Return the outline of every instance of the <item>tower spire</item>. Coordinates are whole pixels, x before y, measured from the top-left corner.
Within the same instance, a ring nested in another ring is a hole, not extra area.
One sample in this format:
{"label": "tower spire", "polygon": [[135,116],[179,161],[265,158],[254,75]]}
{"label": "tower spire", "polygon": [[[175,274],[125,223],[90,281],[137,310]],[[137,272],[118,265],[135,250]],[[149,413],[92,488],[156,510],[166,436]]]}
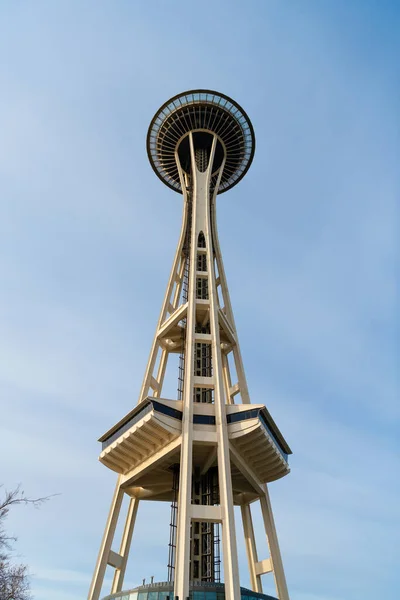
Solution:
{"label": "tower spire", "polygon": [[[273,517],[266,484],[287,474],[290,449],[265,406],[250,401],[218,239],[216,223],[216,196],[231,188],[244,176],[252,161],[255,144],[253,128],[244,110],[225,95],[199,90],[174,97],[160,108],[150,124],[147,145],[151,165],[163,182],[183,196],[183,218],[180,236],[137,406],[100,439],[103,446],[99,461],[119,474],[117,484],[88,599],[99,600],[107,564],[115,569],[110,598],[118,598],[121,593],[139,500],[171,501],[171,516],[168,569],[168,582],[162,584],[169,595],[185,600],[204,585],[220,586],[227,600],[239,600],[246,595],[240,587],[234,512],[234,504],[241,507],[252,590],[262,598],[272,598],[262,594],[261,575],[273,571],[278,599],[289,600]],[[270,557],[258,561],[250,505],[256,500],[260,500]],[[164,398],[162,392],[169,355],[180,353],[177,399]],[[119,553],[111,549],[124,494],[131,498]],[[220,530],[222,541],[224,584],[220,583]]]}

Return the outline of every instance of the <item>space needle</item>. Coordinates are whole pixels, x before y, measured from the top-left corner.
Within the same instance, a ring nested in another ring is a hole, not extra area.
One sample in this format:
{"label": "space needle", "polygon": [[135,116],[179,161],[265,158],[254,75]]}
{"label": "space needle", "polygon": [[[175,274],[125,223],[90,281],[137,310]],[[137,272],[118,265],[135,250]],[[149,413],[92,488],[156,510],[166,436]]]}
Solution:
{"label": "space needle", "polygon": [[[98,460],[117,474],[117,481],[89,593],[88,600],[273,600],[272,596],[263,593],[262,576],[272,574],[278,600],[290,600],[267,486],[289,473],[288,457],[291,450],[261,398],[250,399],[217,231],[216,198],[240,182],[250,167],[255,152],[255,136],[249,117],[237,103],[223,94],[208,90],[194,90],[177,95],[161,106],[151,121],[147,138],[147,151],[151,166],[164,184],[182,196],[183,204],[182,226],[137,405],[100,438],[102,449]],[[165,581],[151,581],[132,589],[123,589],[130,547],[135,561],[134,529],[140,502],[166,502],[171,505],[170,522],[160,533],[167,541]],[[249,571],[251,590],[240,586],[234,506],[240,506]],[[260,504],[265,534],[263,548],[256,547],[251,507]],[[178,358],[176,397],[162,395],[167,370],[175,366],[172,355]],[[113,574],[111,589],[105,590],[104,580],[107,567],[111,567]],[[122,540],[115,547],[115,534],[119,522],[122,526]],[[245,282],[246,274],[239,270],[232,275]],[[125,513],[121,510],[126,496],[130,499]],[[249,304],[249,322],[253,321]]]}

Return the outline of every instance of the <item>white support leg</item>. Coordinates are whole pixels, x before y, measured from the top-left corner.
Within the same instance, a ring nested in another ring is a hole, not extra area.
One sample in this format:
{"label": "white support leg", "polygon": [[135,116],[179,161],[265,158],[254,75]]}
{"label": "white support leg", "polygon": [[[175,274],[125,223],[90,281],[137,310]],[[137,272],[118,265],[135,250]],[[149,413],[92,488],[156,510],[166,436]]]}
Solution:
{"label": "white support leg", "polygon": [[162,352],[159,366],[158,370],[157,375],[158,388],[154,394],[154,397],[160,397],[163,385],[166,369],[169,356],[169,352],[163,348]]}
{"label": "white support leg", "polygon": [[231,389],[232,383],[229,365],[228,358],[227,354],[223,354],[222,357],[223,372],[225,388],[225,394],[227,401],[228,405],[229,404],[233,403],[233,399],[230,396],[229,390]]}
{"label": "white support leg", "polygon": [[286,581],[276,530],[267,486],[265,486],[265,494],[260,499],[262,513],[271,559],[274,577],[276,589],[279,600],[289,600],[289,596]]}
{"label": "white support leg", "polygon": [[[215,382],[214,389],[214,396],[216,423],[217,439],[218,472],[221,510],[222,516],[222,531],[225,589],[225,596],[227,600],[240,600],[240,593],[239,570],[235,526],[234,511],[228,435],[226,424],[226,401],[224,391],[223,363],[220,340],[217,289],[213,256],[213,235],[210,217],[211,199],[207,182],[204,186],[206,190],[206,206],[205,233],[207,252],[207,267],[209,279],[210,319],[211,334],[213,342],[212,346],[213,370]],[[209,171],[210,173],[217,140],[215,136],[209,161]],[[221,178],[224,164],[222,164],[219,177]],[[216,195],[216,191],[214,191],[214,200]]]}
{"label": "white support leg", "polygon": [[[182,223],[180,237],[175,255],[173,264],[158,322],[155,335],[150,353],[142,386],[139,397],[138,403],[142,402],[148,395],[151,378],[154,374],[154,370],[158,351],[160,347],[157,337],[157,333],[167,317],[168,310],[170,305],[177,300],[173,295],[174,284],[181,274],[180,264],[185,236],[187,221],[187,204],[186,197],[184,194],[184,206]],[[159,393],[161,394],[161,389]]]}
{"label": "white support leg", "polygon": [[242,403],[250,403],[250,400],[246,378],[238,340],[234,317],[230,298],[227,283],[219,242],[218,233],[216,225],[216,219],[215,198],[212,205],[213,217],[212,232],[217,265],[223,298],[225,305],[225,309],[226,315],[235,334],[236,343],[233,349],[235,365],[237,375],[240,389]]}
{"label": "white support leg", "polygon": [[[196,228],[192,220],[190,260],[191,267],[189,281],[186,333],[185,366],[183,397],[184,408],[182,426],[180,470],[176,542],[175,574],[174,587],[174,597],[178,596],[180,600],[186,600],[189,594],[190,533],[191,517],[192,477],[193,431],[193,408],[194,346],[193,342],[196,318],[196,304],[195,299],[196,271],[195,267],[197,239],[195,235]],[[182,183],[184,184],[184,177],[180,165],[178,156],[176,154],[176,160],[179,170]],[[187,195],[184,191],[185,206],[187,206]],[[195,197],[195,182],[193,191]]]}
{"label": "white support leg", "polygon": [[120,485],[120,476],[117,482],[110,510],[97,561],[88,597],[88,600],[99,600],[100,595],[104,579],[106,568],[108,564],[111,548],[121,508],[124,492]]}
{"label": "white support leg", "polygon": [[112,586],[111,593],[121,592],[123,584],[126,568],[128,558],[135,524],[138,507],[139,503],[139,499],[135,498],[131,498],[121,543],[119,554],[122,558],[120,568],[117,568],[115,572]]}
{"label": "white support leg", "polygon": [[243,525],[246,549],[252,590],[257,592],[262,593],[262,587],[261,576],[257,574],[256,567],[258,560],[255,538],[250,506],[248,503],[241,506],[241,510]]}

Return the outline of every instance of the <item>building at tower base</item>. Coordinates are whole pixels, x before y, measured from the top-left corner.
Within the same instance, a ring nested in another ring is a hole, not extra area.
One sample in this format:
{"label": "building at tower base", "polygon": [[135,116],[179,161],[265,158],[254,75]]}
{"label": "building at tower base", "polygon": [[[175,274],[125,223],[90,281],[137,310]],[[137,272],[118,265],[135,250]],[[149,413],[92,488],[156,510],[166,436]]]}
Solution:
{"label": "building at tower base", "polygon": [[[102,600],[174,600],[173,595],[173,585],[169,582],[154,583],[146,584],[133,589],[106,596]],[[189,593],[189,600],[225,600],[225,593],[224,584],[220,583],[199,583],[195,581],[190,582]],[[241,587],[240,590],[241,600],[278,600],[274,597],[266,594],[260,593]]]}

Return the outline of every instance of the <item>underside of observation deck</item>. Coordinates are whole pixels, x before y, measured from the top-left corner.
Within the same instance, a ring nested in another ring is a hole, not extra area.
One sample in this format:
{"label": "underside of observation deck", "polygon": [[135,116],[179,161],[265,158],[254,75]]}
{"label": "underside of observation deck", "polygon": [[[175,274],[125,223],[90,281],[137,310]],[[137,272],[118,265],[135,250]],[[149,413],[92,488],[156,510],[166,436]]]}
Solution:
{"label": "underside of observation deck", "polygon": [[[182,402],[149,397],[100,439],[103,446],[99,459],[105,465],[123,476],[123,485],[126,493],[137,498],[170,502],[174,500],[174,466],[180,462],[182,421]],[[235,504],[239,504],[257,497],[257,493],[247,475],[247,469],[256,476],[260,483],[270,482],[289,474],[288,455],[291,451],[276,425],[263,405],[229,405],[227,409],[227,427],[232,448],[231,457],[232,484]],[[197,403],[194,411],[193,470],[199,473],[204,473],[217,466],[215,410],[213,405]]]}
{"label": "underside of observation deck", "polygon": [[227,96],[210,90],[196,90],[177,95],[162,106],[151,121],[147,138],[147,150],[150,162],[158,177],[168,186],[178,192],[182,191],[176,159],[176,152],[185,171],[190,166],[190,155],[188,137],[190,131],[196,138],[196,147],[208,150],[211,145],[210,134],[214,134],[219,138],[214,160],[211,186],[215,186],[224,153],[226,160],[217,193],[226,192],[243,178],[251,164],[255,150],[255,136],[251,122],[244,110],[235,102]]}

